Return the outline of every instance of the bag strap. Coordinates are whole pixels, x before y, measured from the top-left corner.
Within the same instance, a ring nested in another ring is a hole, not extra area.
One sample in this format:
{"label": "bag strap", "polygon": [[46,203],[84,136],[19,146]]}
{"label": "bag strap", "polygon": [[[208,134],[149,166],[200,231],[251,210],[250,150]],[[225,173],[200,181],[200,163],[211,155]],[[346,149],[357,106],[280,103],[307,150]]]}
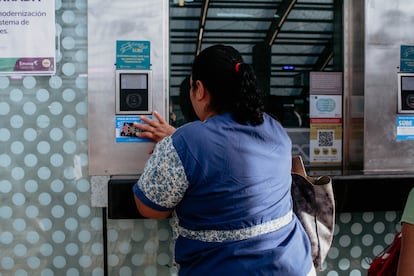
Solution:
{"label": "bag strap", "polygon": [[292,167],[291,172],[294,173],[301,175],[303,177],[307,178],[307,175],[305,167],[303,161],[302,157],[300,155],[298,156],[292,156]]}
{"label": "bag strap", "polygon": [[303,177],[312,184],[315,185],[324,185],[331,184],[332,180],[333,179],[329,176],[324,176],[314,177],[308,176],[306,170],[302,157],[300,155],[296,156],[292,156],[292,164],[291,173],[293,174],[297,174]]}

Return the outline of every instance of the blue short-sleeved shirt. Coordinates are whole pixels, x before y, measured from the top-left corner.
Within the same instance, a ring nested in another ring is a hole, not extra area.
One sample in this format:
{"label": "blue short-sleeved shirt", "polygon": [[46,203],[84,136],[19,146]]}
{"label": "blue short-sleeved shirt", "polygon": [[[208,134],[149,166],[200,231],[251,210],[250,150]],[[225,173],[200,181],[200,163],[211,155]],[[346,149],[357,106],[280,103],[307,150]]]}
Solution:
{"label": "blue short-sleeved shirt", "polygon": [[134,193],[143,202],[150,207],[161,211],[174,210],[176,219],[176,236],[175,258],[180,267],[180,275],[276,275],[305,275],[313,268],[309,241],[301,225],[292,211],[292,203],[290,191],[291,181],[291,141],[282,126],[268,115],[264,116],[265,122],[259,126],[241,125],[232,120],[229,114],[215,116],[203,122],[199,121],[187,124],[177,129],[175,133],[159,142],[147,164],[140,179],[134,187]]}

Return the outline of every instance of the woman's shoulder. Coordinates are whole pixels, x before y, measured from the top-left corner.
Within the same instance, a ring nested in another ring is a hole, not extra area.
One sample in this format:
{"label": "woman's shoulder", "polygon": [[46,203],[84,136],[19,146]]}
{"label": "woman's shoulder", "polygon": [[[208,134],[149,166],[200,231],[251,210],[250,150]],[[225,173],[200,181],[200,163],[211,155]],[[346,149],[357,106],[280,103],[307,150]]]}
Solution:
{"label": "woman's shoulder", "polygon": [[287,134],[286,130],[282,125],[279,120],[278,120],[272,116],[266,113],[264,113],[264,123],[266,124],[268,128],[272,129],[272,131],[279,135],[281,134],[284,136],[288,135]]}
{"label": "woman's shoulder", "polygon": [[412,188],[408,196],[403,213],[401,221],[403,222],[407,222],[413,224],[414,224],[414,188]]}
{"label": "woman's shoulder", "polygon": [[205,131],[203,126],[203,122],[199,121],[194,121],[185,124],[176,129],[172,136],[173,140],[182,139],[187,139],[190,137],[197,137]]}
{"label": "woman's shoulder", "polygon": [[184,124],[177,128],[174,134],[178,134],[190,132],[194,130],[194,129],[198,129],[202,127],[201,126],[202,122],[198,120],[196,121],[188,122]]}

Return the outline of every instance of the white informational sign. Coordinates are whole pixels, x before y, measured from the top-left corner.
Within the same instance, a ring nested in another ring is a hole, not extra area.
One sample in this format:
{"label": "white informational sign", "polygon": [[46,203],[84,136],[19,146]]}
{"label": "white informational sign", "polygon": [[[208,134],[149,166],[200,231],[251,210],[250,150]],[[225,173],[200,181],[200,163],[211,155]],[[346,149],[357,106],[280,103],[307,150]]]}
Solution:
{"label": "white informational sign", "polygon": [[55,0],[38,0],[36,1],[0,1],[0,74],[5,75],[21,74],[40,75],[51,75],[55,73],[55,65],[56,61],[55,54]]}
{"label": "white informational sign", "polygon": [[310,140],[309,144],[310,148],[309,156],[310,164],[315,165],[332,165],[336,166],[341,164],[342,160],[342,72],[310,72],[310,97],[309,101],[310,133]]}
{"label": "white informational sign", "polygon": [[310,95],[310,108],[309,113],[310,118],[342,118],[342,96],[336,95]]}
{"label": "white informational sign", "polygon": [[342,95],[342,72],[324,72],[318,71],[316,72],[310,72],[310,94],[323,95]]}
{"label": "white informational sign", "polygon": [[414,140],[414,117],[412,116],[397,116],[396,120],[397,136],[396,135],[397,140]]}

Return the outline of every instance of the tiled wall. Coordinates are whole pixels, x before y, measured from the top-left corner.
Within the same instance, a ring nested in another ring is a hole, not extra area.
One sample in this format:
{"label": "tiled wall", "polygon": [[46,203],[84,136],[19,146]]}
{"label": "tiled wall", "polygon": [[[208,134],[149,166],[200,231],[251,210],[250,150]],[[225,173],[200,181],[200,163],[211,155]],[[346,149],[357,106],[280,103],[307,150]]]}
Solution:
{"label": "tiled wall", "polygon": [[102,210],[90,207],[90,184],[88,175],[87,136],[87,49],[86,0],[66,1],[56,0],[56,29],[58,42],[57,59],[57,72],[55,76],[42,76],[0,77],[0,246],[0,275],[103,275],[103,259]]}
{"label": "tiled wall", "polygon": [[371,262],[373,258],[382,252],[393,240],[395,234],[400,228],[399,220],[402,212],[389,211],[391,212],[375,212],[353,213],[341,213],[337,215],[337,222],[335,228],[335,234],[333,243],[323,268],[318,275],[335,276],[345,275],[354,276],[365,276]]}

